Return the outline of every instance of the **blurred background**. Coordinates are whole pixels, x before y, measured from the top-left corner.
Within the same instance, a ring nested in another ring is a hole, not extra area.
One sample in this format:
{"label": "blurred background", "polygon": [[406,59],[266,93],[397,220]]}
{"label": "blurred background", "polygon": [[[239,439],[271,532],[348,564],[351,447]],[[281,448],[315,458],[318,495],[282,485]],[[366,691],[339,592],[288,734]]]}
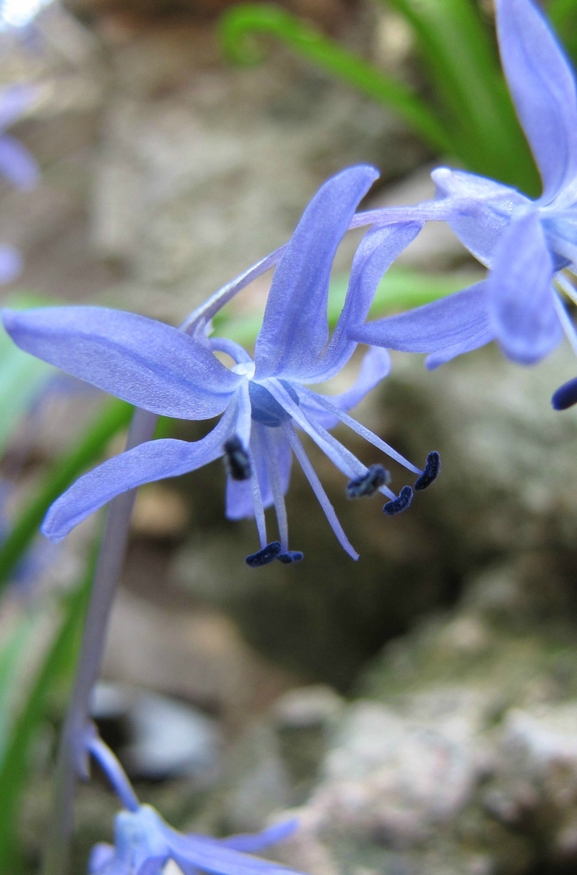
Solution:
{"label": "blurred background", "polygon": [[[384,518],[379,501],[347,502],[343,477],[310,447],[311,457],[360,559],[356,564],[342,552],[296,465],[287,499],[292,546],[306,554],[301,565],[249,569],[242,560],[256,548],[255,523],[224,520],[224,469],[219,462],[186,477],[141,488],[94,710],[102,735],[119,755],[143,800],[151,800],[175,827],[218,834],[259,829],[280,812],[297,807],[302,827],[274,856],[312,875],[506,875],[547,875],[573,871],[577,858],[577,425],[575,412],[553,413],[550,393],[576,369],[564,348],[532,370],[515,367],[490,347],[427,374],[420,356],[394,356],[392,374],[355,412],[358,419],[419,465],[433,448],[443,456],[443,476],[403,516]],[[362,208],[419,201],[432,196],[431,167],[450,161],[484,173],[490,160],[534,194],[534,166],[511,132],[506,150],[466,149],[424,50],[415,8],[446,37],[444,63],[471,83],[451,27],[468,27],[461,9],[471,9],[491,59],[479,75],[485,85],[498,75],[490,4],[378,4],[372,0],[289,0],[277,13],[308,28],[301,41],[248,33],[261,62],[241,65],[231,58],[231,0],[75,0],[28,3],[4,0],[0,20],[0,86],[34,84],[32,99],[10,130],[40,163],[41,179],[31,192],[0,184],[0,241],[20,250],[24,269],[2,289],[3,303],[87,303],[124,308],[177,324],[211,292],[288,239],[309,199],[328,176],[353,163],[373,162],[382,174]],[[56,548],[31,538],[41,504],[73,457],[77,472],[122,449],[127,421],[99,393],[16,360],[6,342],[0,349],[3,549],[0,566],[6,584],[0,608],[0,783],[8,801],[0,848],[5,875],[36,872],[50,808],[49,766],[74,664],[82,604],[74,598],[91,562],[101,520],[89,519]],[[409,248],[380,299],[381,312],[394,311],[464,286],[483,272],[444,226],[429,226]],[[440,123],[441,132],[423,136],[424,114],[413,125],[394,99],[377,99],[353,62],[343,73],[307,54],[307,35],[369,66],[381,83],[401,82]],[[98,776],[79,791],[74,871],[83,873],[90,844],[110,837],[116,800]],[[251,344],[271,280],[267,274],[235,299],[222,325]],[[336,259],[335,289],[345,278],[359,235],[350,234]],[[339,438],[368,464],[379,460],[354,434],[339,426]],[[203,423],[175,423],[169,434],[194,441],[207,431]],[[571,51],[573,6],[554,7]],[[454,119],[469,119],[473,133],[489,126],[453,106]],[[355,357],[336,390],[353,381],[359,362]],[[14,560],[27,537],[26,567]],[[392,466],[393,483],[403,485],[403,471]],[[85,441],[101,428],[89,454]]]}

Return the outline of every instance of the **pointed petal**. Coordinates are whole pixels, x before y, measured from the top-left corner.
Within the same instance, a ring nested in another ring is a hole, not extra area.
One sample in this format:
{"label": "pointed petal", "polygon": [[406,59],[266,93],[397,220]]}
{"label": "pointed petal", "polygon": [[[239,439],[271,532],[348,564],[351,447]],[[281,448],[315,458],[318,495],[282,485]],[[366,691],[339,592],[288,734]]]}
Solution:
{"label": "pointed petal", "polygon": [[184,836],[167,827],[166,832],[168,841],[175,861],[184,871],[190,871],[191,866],[216,875],[263,875],[294,875],[294,871],[271,861],[249,856],[224,845],[220,843],[209,843]]}
{"label": "pointed petal", "polygon": [[[347,411],[353,408],[384,378],[388,375],[391,366],[390,357],[386,350],[378,347],[371,347],[364,356],[359,374],[353,386],[345,392],[332,396],[327,396],[330,401],[341,410]],[[300,403],[302,409],[311,415],[327,429],[335,427],[340,420],[320,404],[315,402],[314,395],[301,398]]]}
{"label": "pointed petal", "polygon": [[223,443],[232,430],[232,417],[225,415],[218,424],[206,437],[196,442],[189,442],[172,439],[163,439],[147,442],[108,460],[76,481],[50,508],[42,526],[43,535],[56,542],[65,537],[76,525],[116,496],[140,485],[193,471],[209,463],[223,454]]}
{"label": "pointed petal", "polygon": [[544,186],[543,199],[550,199],[577,174],[577,102],[574,79],[568,62],[550,27],[536,6],[528,0],[497,0],[497,27],[502,64],[518,115],[539,168]]}
{"label": "pointed petal", "polygon": [[[298,827],[299,823],[298,818],[293,818],[273,825],[264,829],[260,833],[239,834],[220,840],[220,844],[246,853],[251,853],[277,843],[292,835]],[[215,839],[211,841],[219,841]]]}
{"label": "pointed petal", "polygon": [[507,357],[521,364],[534,364],[550,352],[562,340],[562,330],[554,303],[554,292],[551,281],[554,269],[543,231],[537,214],[533,212],[512,223],[504,235],[496,252],[492,270],[486,282],[490,317],[492,321],[496,337]]}
{"label": "pointed petal", "polygon": [[263,322],[255,347],[256,373],[258,378],[271,375],[306,376],[322,354],[328,341],[327,300],[331,267],[338,246],[348,228],[357,206],[379,174],[373,167],[357,166],[348,169],[328,180],[316,194],[306,209],[276,269],[268,299]]}
{"label": "pointed petal", "polygon": [[393,262],[417,235],[423,225],[415,223],[404,224],[372,229],[365,234],[354,257],[346,299],[334,332],[325,354],[317,365],[316,372],[308,375],[305,382],[323,382],[336,375],[347,362],[357,346],[357,342],[350,337],[348,330],[351,326],[362,324],[368,315],[377,287],[386,271]]}
{"label": "pointed petal", "polygon": [[136,314],[96,307],[51,307],[22,311],[3,310],[4,326],[19,347],[67,372],[146,410],[168,416],[187,419],[209,418],[222,412],[235,389],[243,378],[231,372],[208,350],[176,328]]}
{"label": "pointed petal", "polygon": [[0,246],[0,285],[11,282],[18,277],[22,270],[23,266],[22,258],[20,252],[15,248],[8,246]]}
{"label": "pointed petal", "polygon": [[14,138],[4,133],[0,138],[0,174],[4,175],[15,187],[26,190],[30,190],[37,184],[40,174],[37,162],[27,148]]}
{"label": "pointed petal", "polygon": [[485,265],[490,267],[493,254],[500,240],[502,234],[509,224],[514,210],[531,205],[529,199],[513,189],[507,186],[474,174],[442,167],[433,171],[431,175],[436,185],[437,197],[446,199],[452,204],[447,223],[459,239],[475,257]]}
{"label": "pointed petal", "polygon": [[477,337],[486,337],[489,341],[494,335],[489,316],[486,281],[481,281],[466,289],[408,312],[368,323],[350,331],[351,335],[360,342],[408,352],[427,353],[437,352],[464,343],[465,350],[469,342],[476,344]]}
{"label": "pointed petal", "polygon": [[447,347],[431,354],[426,358],[425,363],[427,369],[432,370],[460,355],[477,349],[485,345],[495,339],[495,330],[491,327],[487,327],[480,330],[477,334],[473,334],[465,340]]}

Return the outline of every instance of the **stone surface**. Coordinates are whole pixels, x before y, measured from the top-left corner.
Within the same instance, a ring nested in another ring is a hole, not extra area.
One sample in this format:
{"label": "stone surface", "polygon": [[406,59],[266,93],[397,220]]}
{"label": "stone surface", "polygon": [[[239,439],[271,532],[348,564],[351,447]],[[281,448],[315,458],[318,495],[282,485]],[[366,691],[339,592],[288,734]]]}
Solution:
{"label": "stone surface", "polygon": [[[282,862],[306,868],[312,875],[352,875],[359,872],[452,873],[519,875],[523,873],[568,871],[577,861],[577,680],[577,633],[565,616],[520,619],[516,612],[516,595],[524,586],[503,566],[470,582],[457,609],[422,622],[411,634],[390,644],[361,681],[361,698],[333,709],[324,743],[308,766],[309,784],[307,799],[299,801],[290,753],[281,747],[282,725],[278,723],[279,707],[257,726],[237,751],[236,762],[243,765],[224,797],[217,794],[204,812],[212,828],[242,829],[250,789],[258,774],[261,787],[276,774],[277,790],[258,811],[251,828],[258,827],[257,818],[279,817],[283,805],[291,805],[302,827],[280,850]],[[293,702],[315,698],[307,688],[287,694]],[[241,756],[249,748],[253,758]]]}

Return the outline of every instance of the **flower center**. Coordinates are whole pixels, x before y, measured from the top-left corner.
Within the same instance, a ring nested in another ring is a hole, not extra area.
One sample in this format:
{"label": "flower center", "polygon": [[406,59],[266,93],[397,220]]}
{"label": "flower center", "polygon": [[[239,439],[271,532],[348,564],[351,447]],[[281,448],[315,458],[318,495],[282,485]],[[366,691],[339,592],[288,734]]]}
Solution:
{"label": "flower center", "polygon": [[[251,403],[251,413],[253,420],[269,427],[273,428],[280,427],[282,423],[287,421],[291,418],[289,414],[264,386],[251,380],[249,384],[249,392]],[[279,380],[290,396],[295,403],[299,403],[298,396],[288,381]]]}
{"label": "flower center", "polygon": [[250,381],[253,377],[255,372],[255,364],[254,360],[249,362],[241,362],[234,365],[231,369],[232,372],[236,374],[242,376],[246,376]]}

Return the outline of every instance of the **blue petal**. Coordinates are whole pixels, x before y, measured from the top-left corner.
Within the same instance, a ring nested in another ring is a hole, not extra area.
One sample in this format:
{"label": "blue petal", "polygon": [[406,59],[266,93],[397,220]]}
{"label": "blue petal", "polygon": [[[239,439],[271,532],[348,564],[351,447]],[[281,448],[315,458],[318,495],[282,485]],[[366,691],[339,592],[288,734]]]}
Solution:
{"label": "blue petal", "polygon": [[209,843],[182,836],[166,825],[165,834],[175,861],[186,873],[191,871],[190,866],[215,875],[294,875],[294,871],[271,861],[249,856],[217,843]]}
{"label": "blue petal", "polygon": [[[349,390],[336,395],[327,396],[329,401],[341,410],[347,411],[353,408],[383,379],[388,375],[391,366],[390,357],[387,350],[372,346],[367,352],[363,358],[358,377]],[[325,428],[330,429],[336,426],[340,420],[319,403],[315,403],[314,396],[315,392],[311,394],[300,398],[300,407],[311,416]]]}
{"label": "blue petal", "polygon": [[466,289],[408,312],[367,323],[350,331],[354,339],[364,343],[408,352],[425,353],[437,352],[456,345],[463,345],[463,350],[480,345],[476,339],[484,337],[486,342],[495,336],[489,318],[485,280]]}
{"label": "blue petal", "polygon": [[40,174],[38,165],[35,159],[26,147],[13,137],[5,134],[0,137],[0,174],[4,175],[15,187],[29,191],[37,184]]}
{"label": "blue petal", "polygon": [[306,382],[324,382],[337,374],[347,362],[357,346],[348,333],[350,327],[362,323],[367,317],[378,285],[387,269],[417,235],[423,225],[414,223],[403,224],[371,229],[363,238],[354,257],[347,296],[333,335],[326,350],[315,371],[307,375]]}
{"label": "blue petal", "polygon": [[289,377],[307,376],[322,354],[327,344],[329,333],[326,308],[331,267],[337,248],[349,226],[352,217],[358,204],[378,176],[378,172],[370,166],[359,166],[345,170],[324,184],[307,207],[276,269],[266,307],[262,327],[255,346],[256,378],[274,375],[283,375]]}
{"label": "blue petal", "polygon": [[22,270],[23,266],[22,256],[18,250],[9,246],[0,246],[0,285],[11,282],[18,277]]}
{"label": "blue petal", "polygon": [[231,836],[224,839],[217,839],[209,837],[192,835],[191,837],[207,841],[211,843],[218,843],[222,846],[226,846],[235,850],[247,853],[252,853],[282,841],[294,833],[300,823],[296,817],[273,825],[257,833],[240,834]]}
{"label": "blue petal", "polygon": [[503,232],[509,224],[514,212],[531,204],[530,200],[510,187],[474,174],[442,167],[435,170],[431,174],[436,186],[437,197],[446,199],[451,205],[450,214],[447,218],[447,222],[458,238],[477,259],[487,266],[491,265],[492,257]]}
{"label": "blue petal", "polygon": [[492,326],[481,329],[478,333],[472,335],[465,340],[428,355],[425,361],[426,369],[432,370],[460,355],[477,349],[485,345],[495,339],[495,332]]}
{"label": "blue petal", "polygon": [[147,442],[108,460],[95,469],[82,476],[50,507],[42,526],[43,535],[56,542],[63,538],[80,522],[119,494],[146,483],[180,475],[197,469],[223,455],[223,443],[232,430],[231,417],[225,416],[211,432],[199,442],[189,442],[172,439],[164,439]]}
{"label": "blue petal", "polygon": [[552,279],[554,268],[538,215],[532,212],[513,222],[505,233],[496,252],[492,270],[486,282],[490,316],[495,330],[495,335],[507,357],[519,363],[528,365],[536,363],[551,351],[562,340],[562,329],[555,309]]}
{"label": "blue petal", "polygon": [[89,857],[88,866],[88,871],[89,875],[98,875],[98,873],[104,869],[105,865],[109,864],[114,858],[115,854],[115,850],[113,846],[107,843],[97,843],[92,849]]}
{"label": "blue petal", "polygon": [[577,101],[574,81],[570,66],[544,17],[529,0],[497,0],[497,27],[503,67],[518,115],[539,168],[544,186],[543,200],[552,199],[577,173]]}
{"label": "blue petal", "polygon": [[210,418],[222,412],[242,378],[228,370],[211,352],[177,329],[140,315],[98,307],[54,307],[25,311],[3,311],[4,326],[19,347],[67,372],[146,410],[172,417],[188,419]]}

